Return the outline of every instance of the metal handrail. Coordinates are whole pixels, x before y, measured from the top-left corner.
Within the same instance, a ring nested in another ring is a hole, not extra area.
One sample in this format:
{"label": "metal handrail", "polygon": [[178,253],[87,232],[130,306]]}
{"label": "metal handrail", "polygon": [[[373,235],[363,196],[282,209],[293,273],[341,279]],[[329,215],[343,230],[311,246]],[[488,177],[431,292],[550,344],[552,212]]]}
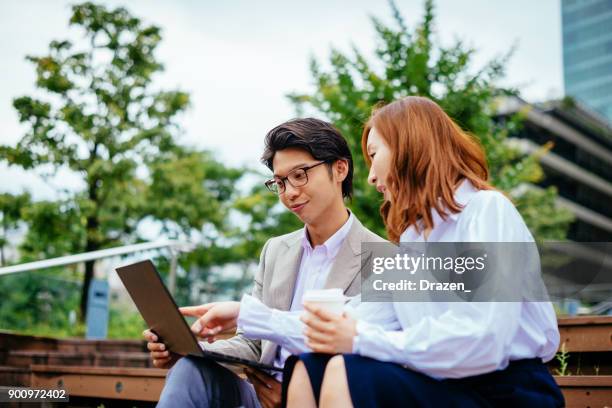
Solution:
{"label": "metal handrail", "polygon": [[0,276],[17,273],[32,271],[54,267],[69,265],[123,255],[150,250],[168,248],[171,256],[170,271],[168,284],[168,288],[171,293],[174,293],[176,279],[177,257],[179,252],[189,252],[196,246],[190,242],[171,240],[160,240],[162,241],[140,243],[105,249],[78,254],[59,257],[4,267],[0,267]]}

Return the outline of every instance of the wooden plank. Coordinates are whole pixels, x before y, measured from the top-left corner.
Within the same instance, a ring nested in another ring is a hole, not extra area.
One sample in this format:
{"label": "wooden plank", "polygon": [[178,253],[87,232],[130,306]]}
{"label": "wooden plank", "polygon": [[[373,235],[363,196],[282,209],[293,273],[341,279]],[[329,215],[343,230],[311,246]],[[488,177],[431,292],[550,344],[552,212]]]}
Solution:
{"label": "wooden plank", "polygon": [[558,317],[558,323],[559,327],[566,326],[587,325],[591,325],[612,324],[612,316],[573,316],[571,317]]}
{"label": "wooden plank", "polygon": [[565,401],[565,408],[583,408],[588,407],[593,408],[608,407],[612,406],[612,390],[597,388],[586,388],[562,389]]}
{"label": "wooden plank", "polygon": [[560,387],[564,396],[567,408],[602,407],[607,407],[612,406],[612,375],[604,375],[600,376],[554,376],[555,380]]}
{"label": "wooden plank", "polygon": [[39,336],[26,335],[13,332],[0,330],[0,350],[57,350],[64,351],[103,352],[122,351],[147,352],[145,340],[121,340],[117,339],[109,340],[90,340],[79,338],[55,338]]}
{"label": "wooden plank", "polygon": [[560,328],[560,348],[564,343],[567,352],[608,352],[612,351],[612,325],[600,325],[598,326],[577,326]]}
{"label": "wooden plank", "polygon": [[0,385],[7,386],[29,386],[30,382],[31,372],[29,367],[26,368],[24,367],[0,366]]}
{"label": "wooden plank", "polygon": [[99,367],[75,366],[53,365],[32,365],[30,370],[39,372],[66,373],[89,374],[111,375],[112,376],[118,375],[125,376],[136,376],[165,377],[168,371],[167,369],[149,368],[139,368],[117,367]]}
{"label": "wooden plank", "polygon": [[146,368],[75,367],[69,366],[37,366],[32,367],[32,388],[65,388],[71,396],[104,398],[130,400],[149,401],[157,401],[164,386],[167,370]]}
{"label": "wooden plank", "polygon": [[612,392],[612,375],[604,375],[598,376],[586,375],[581,376],[554,376],[555,380],[559,386],[564,387],[608,387]]}
{"label": "wooden plank", "polygon": [[28,366],[32,364],[39,365],[61,365],[84,366],[103,366],[107,367],[111,366],[124,367],[152,367],[152,364],[149,353],[141,352],[107,352],[103,353],[99,352],[79,352],[28,350],[25,351],[18,350],[14,351],[10,351],[5,359],[5,365],[20,366]]}
{"label": "wooden plank", "polygon": [[58,340],[53,338],[44,337],[27,335],[23,335],[6,331],[0,331],[0,364],[4,364],[7,353],[12,350],[56,350]]}
{"label": "wooden plank", "polygon": [[85,352],[115,352],[119,351],[130,352],[143,352],[147,351],[146,346],[146,342],[143,340],[97,340],[73,339],[58,339],[58,350],[66,351]]}

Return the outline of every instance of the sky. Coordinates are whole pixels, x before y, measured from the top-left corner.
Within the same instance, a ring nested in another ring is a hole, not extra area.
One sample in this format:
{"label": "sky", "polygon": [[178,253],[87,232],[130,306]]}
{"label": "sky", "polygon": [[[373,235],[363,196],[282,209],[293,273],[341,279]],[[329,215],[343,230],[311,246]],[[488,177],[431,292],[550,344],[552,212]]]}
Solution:
{"label": "sky", "polygon": [[[390,8],[385,0],[235,1],[213,1],[111,0],[100,2],[109,6],[123,6],[145,21],[162,27],[163,40],[157,51],[157,57],[165,66],[165,72],[159,76],[156,87],[188,91],[192,99],[191,108],[179,118],[183,129],[182,142],[214,151],[218,159],[230,165],[247,165],[265,170],[258,160],[266,131],[296,114],[285,95],[291,92],[308,92],[313,89],[308,67],[310,56],[325,61],[332,47],[348,51],[353,44],[367,56],[372,56],[376,38],[370,19],[372,15],[390,23]],[[561,96],[563,91],[562,76],[560,10],[560,0],[540,0],[536,1],[438,0],[435,4],[437,18],[434,33],[444,45],[458,38],[477,49],[476,66],[505,53],[514,45],[518,47],[508,66],[506,84],[520,88],[525,99],[534,102]],[[55,39],[78,38],[80,32],[68,28],[71,1],[51,0],[0,0],[0,54],[2,58],[0,81],[0,144],[15,145],[26,129],[20,125],[11,101],[16,97],[35,94],[33,65],[25,60],[25,55],[41,55],[47,51],[49,42]],[[38,199],[51,198],[57,187],[80,189],[79,179],[64,171],[47,183],[38,174],[0,165],[0,192],[18,192],[27,189]],[[397,4],[410,28],[420,21],[423,11],[423,0],[398,0]]]}

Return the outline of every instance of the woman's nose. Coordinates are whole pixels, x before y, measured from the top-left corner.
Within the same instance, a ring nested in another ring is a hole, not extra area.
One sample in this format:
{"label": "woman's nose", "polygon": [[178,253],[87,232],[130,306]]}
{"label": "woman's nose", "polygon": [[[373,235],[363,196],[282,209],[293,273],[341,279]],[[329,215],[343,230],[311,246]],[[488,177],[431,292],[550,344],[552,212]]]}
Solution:
{"label": "woman's nose", "polygon": [[375,175],[372,167],[371,166],[368,176],[368,183],[372,185],[376,185],[376,181],[377,181],[376,175]]}

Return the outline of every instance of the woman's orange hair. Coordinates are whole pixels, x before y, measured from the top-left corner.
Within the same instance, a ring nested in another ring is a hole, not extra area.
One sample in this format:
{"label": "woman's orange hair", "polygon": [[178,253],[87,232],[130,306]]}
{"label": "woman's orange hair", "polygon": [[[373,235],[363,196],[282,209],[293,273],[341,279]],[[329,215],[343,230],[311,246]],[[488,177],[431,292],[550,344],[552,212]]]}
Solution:
{"label": "woman's orange hair", "polygon": [[403,231],[413,225],[419,230],[418,220],[422,220],[424,229],[433,228],[432,208],[436,210],[445,220],[448,215],[447,211],[458,213],[462,208],[454,199],[454,192],[459,181],[464,178],[469,179],[476,189],[493,189],[488,182],[488,169],[484,152],[479,142],[472,136],[465,132],[434,102],[427,98],[411,96],[397,101],[375,110],[366,124],[362,136],[362,149],[367,165],[372,165],[367,150],[367,142],[370,131],[373,127],[390,148],[392,158],[386,186],[390,198],[381,204],[380,212],[385,224],[389,240],[397,243]]}

